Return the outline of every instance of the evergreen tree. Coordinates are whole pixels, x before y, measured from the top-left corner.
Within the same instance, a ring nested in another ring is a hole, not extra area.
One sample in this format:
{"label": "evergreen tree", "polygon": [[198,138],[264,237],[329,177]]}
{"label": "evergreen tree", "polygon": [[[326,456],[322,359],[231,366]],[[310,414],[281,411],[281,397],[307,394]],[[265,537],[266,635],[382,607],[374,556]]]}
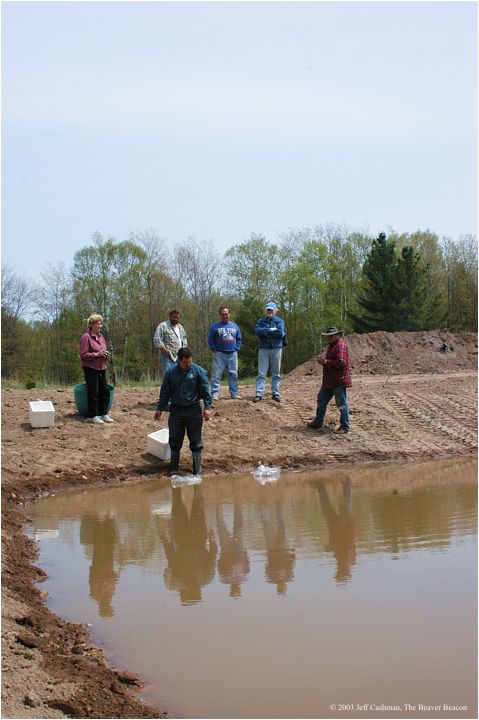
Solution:
{"label": "evergreen tree", "polygon": [[372,242],[372,247],[363,267],[363,284],[358,295],[357,302],[362,311],[353,317],[354,329],[359,332],[369,332],[381,330],[393,332],[406,330],[412,331],[429,328],[433,318],[427,308],[427,287],[426,280],[427,268],[422,264],[420,254],[416,252],[412,246],[403,247],[400,254],[397,253],[395,240],[386,240],[386,234],[382,233]]}
{"label": "evergreen tree", "polygon": [[398,295],[397,260],[395,241],[387,241],[385,233],[380,233],[377,239],[373,240],[371,250],[365,261],[363,268],[363,282],[358,294],[357,303],[360,308],[360,312],[352,316],[354,330],[358,332],[370,332],[380,330],[394,330],[397,322],[399,300]]}
{"label": "evergreen tree", "polygon": [[239,377],[243,378],[255,376],[257,372],[258,340],[254,332],[254,328],[259,318],[265,314],[265,301],[257,297],[253,292],[245,294],[242,302],[238,307],[234,313],[233,320],[237,323],[241,330],[243,340],[239,356]]}
{"label": "evergreen tree", "polygon": [[425,281],[426,270],[421,267],[421,260],[419,254],[415,252],[412,246],[405,246],[401,252],[401,256],[398,260],[397,265],[398,312],[397,314],[398,330],[414,331],[424,329],[426,324],[425,311],[425,303],[427,292]]}

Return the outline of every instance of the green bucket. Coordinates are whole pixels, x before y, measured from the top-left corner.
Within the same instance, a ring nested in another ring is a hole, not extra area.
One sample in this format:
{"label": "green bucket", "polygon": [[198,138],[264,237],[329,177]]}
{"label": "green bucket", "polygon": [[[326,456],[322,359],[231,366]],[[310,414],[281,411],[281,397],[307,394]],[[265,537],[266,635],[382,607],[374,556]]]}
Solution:
{"label": "green bucket", "polygon": [[[74,385],[74,397],[76,406],[79,414],[84,417],[88,417],[88,408],[87,389],[86,383]],[[108,385],[110,397],[107,412],[111,409],[114,397],[114,388],[111,384]]]}

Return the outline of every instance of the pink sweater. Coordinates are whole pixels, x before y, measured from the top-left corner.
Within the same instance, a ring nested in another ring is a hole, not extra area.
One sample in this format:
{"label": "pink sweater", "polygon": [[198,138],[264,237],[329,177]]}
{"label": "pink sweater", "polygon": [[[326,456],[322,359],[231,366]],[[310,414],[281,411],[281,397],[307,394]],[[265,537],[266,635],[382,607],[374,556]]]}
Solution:
{"label": "pink sweater", "polygon": [[80,351],[81,367],[88,367],[99,371],[107,369],[106,357],[95,357],[94,354],[103,350],[106,350],[106,343],[105,338],[101,335],[93,335],[89,330],[80,337]]}

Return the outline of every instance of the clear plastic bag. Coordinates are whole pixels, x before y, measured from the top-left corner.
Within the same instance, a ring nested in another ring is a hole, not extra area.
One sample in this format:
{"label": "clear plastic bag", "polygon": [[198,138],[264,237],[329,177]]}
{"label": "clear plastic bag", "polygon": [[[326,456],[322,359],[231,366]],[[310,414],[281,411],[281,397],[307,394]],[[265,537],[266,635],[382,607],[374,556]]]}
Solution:
{"label": "clear plastic bag", "polygon": [[263,485],[269,483],[277,481],[280,475],[280,468],[274,467],[270,467],[262,465],[259,465],[257,469],[251,473],[256,481]]}
{"label": "clear plastic bag", "polygon": [[189,474],[190,475],[183,476],[175,475],[171,476],[171,487],[174,488],[182,487],[190,485],[196,485],[202,483],[202,478],[199,474],[198,476]]}

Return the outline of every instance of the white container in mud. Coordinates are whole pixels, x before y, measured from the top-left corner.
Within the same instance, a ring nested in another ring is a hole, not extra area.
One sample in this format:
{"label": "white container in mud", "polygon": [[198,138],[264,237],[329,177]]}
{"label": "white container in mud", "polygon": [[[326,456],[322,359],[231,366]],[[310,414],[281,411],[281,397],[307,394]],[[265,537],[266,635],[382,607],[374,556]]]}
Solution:
{"label": "white container in mud", "polygon": [[168,429],[161,429],[153,433],[152,433],[147,436],[147,452],[163,460],[170,460],[171,455],[169,443],[169,433]]}
{"label": "white container in mud", "polygon": [[44,401],[39,400],[29,402],[29,421],[32,427],[50,427],[54,425],[55,411],[54,407],[51,401]]}

